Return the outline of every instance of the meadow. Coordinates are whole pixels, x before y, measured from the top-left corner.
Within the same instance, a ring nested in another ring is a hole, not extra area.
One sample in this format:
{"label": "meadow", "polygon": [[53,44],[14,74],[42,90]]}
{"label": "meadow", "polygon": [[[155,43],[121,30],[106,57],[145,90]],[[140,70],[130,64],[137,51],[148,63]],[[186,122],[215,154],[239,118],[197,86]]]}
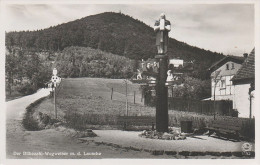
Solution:
{"label": "meadow", "polygon": [[[121,79],[86,78],[69,78],[61,80],[63,81],[57,89],[56,102],[57,104],[58,118],[68,124],[68,126],[81,130],[91,126],[97,128],[112,128],[116,127],[117,121],[117,116],[122,116],[126,114],[125,80]],[[155,107],[145,106],[141,97],[140,85],[132,83],[128,80],[128,115],[135,116],[155,116]],[[214,117],[188,112],[169,110],[169,126],[180,126],[180,120],[193,120],[193,128],[204,128]],[[54,118],[54,111],[53,98],[51,97],[42,102],[36,109],[36,114],[39,112],[45,113]],[[113,98],[111,101],[111,91],[113,87]],[[134,92],[135,94],[135,104],[134,101]]]}

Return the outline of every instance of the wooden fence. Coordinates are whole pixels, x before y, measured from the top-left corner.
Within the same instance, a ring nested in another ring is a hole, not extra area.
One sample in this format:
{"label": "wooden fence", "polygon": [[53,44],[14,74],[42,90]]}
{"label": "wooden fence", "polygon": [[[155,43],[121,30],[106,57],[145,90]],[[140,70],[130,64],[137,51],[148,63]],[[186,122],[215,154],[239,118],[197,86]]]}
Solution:
{"label": "wooden fence", "polygon": [[[179,98],[175,98],[169,97],[168,100],[168,104],[169,110],[183,111],[188,112],[195,112],[200,114],[213,115],[215,110],[216,115],[229,116],[237,117],[237,113],[233,110],[233,105],[232,101],[228,100],[220,100],[213,102],[215,101],[209,100],[204,101],[198,100],[187,99]],[[145,98],[145,105],[150,106],[155,106],[156,102],[156,98],[152,96]],[[215,109],[214,107],[215,105]]]}

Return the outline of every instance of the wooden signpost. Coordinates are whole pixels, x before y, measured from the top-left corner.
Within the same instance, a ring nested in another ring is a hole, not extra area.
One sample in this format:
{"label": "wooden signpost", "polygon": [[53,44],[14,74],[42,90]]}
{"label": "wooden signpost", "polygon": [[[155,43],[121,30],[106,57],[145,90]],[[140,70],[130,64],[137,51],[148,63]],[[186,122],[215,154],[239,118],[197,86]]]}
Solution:
{"label": "wooden signpost", "polygon": [[[138,69],[137,78],[132,80],[133,83],[137,83],[146,86],[154,87],[156,92],[156,130],[159,132],[168,132],[168,88],[173,86],[182,84],[183,69],[170,68],[168,64],[167,48],[168,46],[168,34],[171,29],[170,21],[166,20],[165,15],[162,13],[159,20],[155,22],[154,29],[156,36],[156,44],[158,52],[159,53],[155,56],[155,60],[147,61],[147,64],[142,59],[142,69]],[[143,99],[143,92],[142,97]],[[173,96],[173,90],[172,93]]]}
{"label": "wooden signpost", "polygon": [[56,100],[56,89],[57,83],[61,82],[60,81],[60,79],[57,75],[57,70],[55,67],[53,70],[53,75],[51,79],[52,82],[54,86],[54,105],[55,117],[57,120],[57,115]]}
{"label": "wooden signpost", "polygon": [[156,130],[159,132],[168,132],[168,89],[166,85],[167,74],[168,68],[168,58],[167,54],[168,38],[168,34],[171,29],[171,26],[170,21],[166,20],[165,14],[163,13],[162,13],[159,20],[155,22],[154,29],[154,30],[156,34],[156,44],[158,52],[158,53],[159,54],[154,57],[159,61],[159,70],[156,81],[156,88],[155,86],[156,94]]}

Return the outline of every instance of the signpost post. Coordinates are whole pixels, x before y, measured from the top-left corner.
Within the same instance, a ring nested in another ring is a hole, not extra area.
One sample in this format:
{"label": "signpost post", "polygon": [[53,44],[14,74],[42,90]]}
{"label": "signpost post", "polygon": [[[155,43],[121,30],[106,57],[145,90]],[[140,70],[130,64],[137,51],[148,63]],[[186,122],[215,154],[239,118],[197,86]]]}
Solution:
{"label": "signpost post", "polygon": [[55,117],[57,120],[57,115],[56,100],[56,88],[57,84],[60,80],[60,79],[57,75],[57,70],[55,67],[53,70],[53,75],[51,79],[52,82],[54,86],[54,105]]}
{"label": "signpost post", "polygon": [[155,22],[154,29],[156,33],[156,42],[158,53],[155,58],[158,59],[159,63],[159,72],[157,76],[156,87],[156,130],[159,132],[168,132],[168,89],[165,85],[167,77],[168,63],[168,56],[166,55],[167,51],[168,41],[168,33],[171,29],[171,26],[170,21],[166,20],[165,16],[166,15],[162,13],[159,20]]}
{"label": "signpost post", "polygon": [[145,66],[143,59],[142,62],[142,70],[138,70],[138,72],[137,79],[132,82],[140,83],[138,84],[143,83],[147,86],[155,87],[156,93],[156,131],[161,132],[168,132],[168,86],[173,85],[174,83],[172,72],[169,78],[166,72],[170,73],[168,69],[168,61],[167,50],[169,37],[168,36],[169,31],[171,31],[171,26],[170,21],[166,20],[165,16],[166,15],[162,13],[159,20],[156,21],[154,26],[154,30],[156,34],[156,44],[158,52],[158,53],[155,57],[157,62],[153,62],[153,67],[152,69],[150,63],[147,63],[150,65],[147,65],[145,70],[144,64]]}
{"label": "signpost post", "polygon": [[55,117],[57,120],[57,115],[56,102],[56,87],[54,87],[54,105]]}

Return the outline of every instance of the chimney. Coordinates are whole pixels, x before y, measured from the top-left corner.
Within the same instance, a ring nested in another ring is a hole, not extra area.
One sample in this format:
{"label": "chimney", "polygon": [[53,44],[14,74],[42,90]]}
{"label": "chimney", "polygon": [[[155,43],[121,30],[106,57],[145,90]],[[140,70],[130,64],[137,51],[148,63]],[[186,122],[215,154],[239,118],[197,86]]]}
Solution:
{"label": "chimney", "polygon": [[247,64],[248,60],[248,54],[246,53],[243,54],[244,58],[244,63]]}
{"label": "chimney", "polygon": [[243,55],[245,59],[248,57],[248,53],[244,53]]}

